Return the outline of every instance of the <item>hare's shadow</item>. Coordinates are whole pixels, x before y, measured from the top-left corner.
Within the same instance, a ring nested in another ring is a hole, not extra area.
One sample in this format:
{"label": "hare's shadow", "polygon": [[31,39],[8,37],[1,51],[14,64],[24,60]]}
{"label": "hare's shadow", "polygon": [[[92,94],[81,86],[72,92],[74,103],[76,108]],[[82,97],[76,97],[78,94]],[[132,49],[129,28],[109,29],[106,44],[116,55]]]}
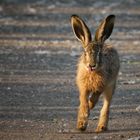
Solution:
{"label": "hare's shadow", "polygon": [[108,130],[100,133],[96,133],[93,129],[92,131],[90,130],[84,131],[74,130],[67,132],[61,132],[64,134],[99,134],[112,133],[126,132],[129,131],[129,132],[132,131],[140,131],[140,128],[136,128],[130,129],[132,128],[129,128],[125,129],[116,129]]}

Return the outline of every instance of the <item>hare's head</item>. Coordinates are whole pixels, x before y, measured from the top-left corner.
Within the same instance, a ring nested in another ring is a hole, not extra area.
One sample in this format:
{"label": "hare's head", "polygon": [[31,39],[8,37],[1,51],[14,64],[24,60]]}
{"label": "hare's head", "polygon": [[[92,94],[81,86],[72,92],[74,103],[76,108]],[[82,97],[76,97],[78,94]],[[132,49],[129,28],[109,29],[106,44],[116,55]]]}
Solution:
{"label": "hare's head", "polygon": [[112,32],[114,25],[115,17],[114,15],[110,15],[102,21],[100,25],[99,26],[96,31],[94,40],[93,41],[91,35],[90,31],[84,21],[81,19],[76,15],[72,15],[71,20],[72,28],[74,33],[79,41],[81,41],[82,44],[84,49],[84,62],[88,70],[92,71],[98,68],[100,63],[101,63],[102,48],[106,39],[108,39]]}

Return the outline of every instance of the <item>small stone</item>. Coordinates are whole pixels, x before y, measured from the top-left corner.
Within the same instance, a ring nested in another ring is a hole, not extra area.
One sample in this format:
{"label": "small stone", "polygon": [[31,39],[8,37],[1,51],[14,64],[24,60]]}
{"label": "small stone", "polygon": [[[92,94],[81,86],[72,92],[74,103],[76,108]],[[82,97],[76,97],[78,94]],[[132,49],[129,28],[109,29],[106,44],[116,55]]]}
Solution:
{"label": "small stone", "polygon": [[119,75],[122,75],[122,72],[119,72]]}
{"label": "small stone", "polygon": [[68,133],[70,131],[68,129],[64,129],[63,132]]}
{"label": "small stone", "polygon": [[98,136],[94,136],[93,140],[94,139],[97,140],[98,138]]}
{"label": "small stone", "polygon": [[11,90],[11,87],[7,87],[8,90]]}
{"label": "small stone", "polygon": [[119,136],[120,138],[124,138],[124,135],[120,134]]}
{"label": "small stone", "polygon": [[28,12],[32,14],[36,14],[36,12],[37,12],[35,8],[28,6],[27,9]]}
{"label": "small stone", "polygon": [[62,133],[64,131],[61,129],[57,132]]}
{"label": "small stone", "polygon": [[54,117],[53,122],[57,123],[55,122],[57,122],[59,121],[55,118]]}
{"label": "small stone", "polygon": [[129,80],[131,81],[127,81],[123,82],[123,84],[128,85],[132,85],[136,83],[136,81],[134,80]]}
{"label": "small stone", "polygon": [[70,136],[71,140],[74,136]]}
{"label": "small stone", "polygon": [[97,120],[98,118],[98,116],[95,116],[91,119],[93,120]]}
{"label": "small stone", "polygon": [[68,125],[65,123],[64,122],[63,127],[66,127]]}
{"label": "small stone", "polygon": [[138,45],[140,43],[137,41],[133,41],[134,46],[135,45]]}
{"label": "small stone", "polygon": [[136,109],[136,111],[140,113],[140,104]]}
{"label": "small stone", "polygon": [[100,11],[103,13],[101,14],[104,14],[108,11],[105,10]]}
{"label": "small stone", "polygon": [[55,8],[55,5],[52,5],[48,6],[48,9],[50,10]]}

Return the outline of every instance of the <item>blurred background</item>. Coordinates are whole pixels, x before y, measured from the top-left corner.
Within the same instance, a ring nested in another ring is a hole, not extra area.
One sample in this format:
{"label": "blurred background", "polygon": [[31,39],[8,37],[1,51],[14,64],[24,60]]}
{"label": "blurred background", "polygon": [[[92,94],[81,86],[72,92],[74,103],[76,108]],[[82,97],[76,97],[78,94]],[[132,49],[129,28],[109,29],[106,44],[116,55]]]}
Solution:
{"label": "blurred background", "polygon": [[[29,0],[0,0],[0,140],[7,140],[12,139],[14,140],[25,139],[29,140],[34,139],[34,140],[43,139],[47,140],[54,139],[80,139],[112,139],[117,140],[124,139],[128,139],[132,137],[136,137],[140,135],[140,65],[140,0],[87,0]],[[100,135],[96,135],[94,131],[99,113],[102,104],[101,100],[91,114],[87,133],[82,135],[79,133],[75,132],[77,109],[79,104],[78,97],[78,92],[75,83],[76,67],[78,59],[83,49],[73,34],[70,23],[70,18],[72,14],[77,14],[86,22],[92,33],[93,37],[95,31],[102,19],[103,19],[110,14],[116,14],[116,19],[115,26],[112,34],[108,42],[112,44],[119,52],[121,64],[121,68],[119,74],[117,88],[112,102],[109,129],[110,129],[109,133],[104,133]]]}

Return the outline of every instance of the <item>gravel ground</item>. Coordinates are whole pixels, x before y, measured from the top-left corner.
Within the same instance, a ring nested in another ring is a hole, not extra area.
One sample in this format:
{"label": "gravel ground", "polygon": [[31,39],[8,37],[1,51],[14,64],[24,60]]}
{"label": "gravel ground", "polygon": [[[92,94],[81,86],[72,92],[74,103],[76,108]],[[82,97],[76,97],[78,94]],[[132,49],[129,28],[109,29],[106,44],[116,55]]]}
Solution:
{"label": "gravel ground", "polygon": [[[100,1],[92,0],[87,1],[81,0],[73,0],[69,1],[59,0],[2,0],[0,3],[0,140],[95,140],[125,140],[140,137],[140,1],[136,0],[131,1],[117,0]],[[102,97],[91,114],[89,120],[89,125],[86,131],[82,133],[76,130],[77,107],[79,103],[78,98],[78,92],[75,84],[75,80],[77,60],[82,50],[81,44],[76,40],[72,32],[70,21],[70,16],[73,14],[78,14],[85,20],[93,33],[101,20],[109,14],[116,14],[116,24],[112,35],[110,41],[118,51],[120,55],[121,64],[116,91],[112,101],[109,125],[109,130],[103,133],[97,134],[94,132],[96,127],[100,110],[102,106]]]}

